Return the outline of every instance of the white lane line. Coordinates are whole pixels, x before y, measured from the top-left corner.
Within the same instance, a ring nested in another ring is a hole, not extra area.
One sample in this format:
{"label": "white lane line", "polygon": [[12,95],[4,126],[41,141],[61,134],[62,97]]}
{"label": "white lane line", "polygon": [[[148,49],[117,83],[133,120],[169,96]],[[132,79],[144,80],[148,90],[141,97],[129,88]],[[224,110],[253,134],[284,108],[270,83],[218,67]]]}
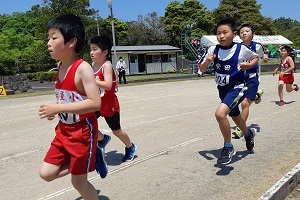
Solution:
{"label": "white lane line", "polygon": [[3,161],[10,159],[15,158],[29,154],[31,154],[39,151],[48,149],[48,147],[42,147],[31,151],[21,152],[23,153],[16,154],[9,156],[4,157],[0,159],[0,162]]}
{"label": "white lane line", "polygon": [[[203,139],[204,138],[209,136],[210,135],[215,134],[215,132],[213,132],[208,134],[203,137],[198,137],[187,141],[170,147],[161,151],[151,154],[140,159],[134,160],[124,165],[119,168],[111,170],[108,173],[108,175],[116,173],[120,171],[136,165],[140,163],[144,162],[152,158],[159,157],[157,156],[163,155],[173,150],[173,149],[188,145]],[[64,189],[63,189],[48,195],[37,200],[46,200],[51,199],[55,197],[59,196],[75,189],[72,187],[68,187]],[[100,176],[98,175],[87,179],[91,182],[100,179]]]}
{"label": "white lane line", "polygon": [[158,118],[153,120],[150,120],[142,122],[127,126],[125,127],[124,125],[124,129],[126,128],[130,128],[142,125],[143,124],[147,124],[155,122],[164,120],[172,118],[174,118],[182,116],[191,114],[199,112],[203,112],[205,109],[205,111],[207,110],[216,109],[216,107],[208,107],[204,109],[199,109],[192,111],[178,114],[174,115],[170,115],[165,117]]}
{"label": "white lane line", "polygon": [[[45,129],[46,127],[55,127],[55,126],[57,123],[54,124],[54,123],[46,125],[35,127],[33,127],[25,129],[19,129],[15,131],[11,132],[4,132],[0,134],[0,136],[3,135],[7,135],[19,133],[29,132],[36,129]],[[53,129],[54,132],[54,128]]]}

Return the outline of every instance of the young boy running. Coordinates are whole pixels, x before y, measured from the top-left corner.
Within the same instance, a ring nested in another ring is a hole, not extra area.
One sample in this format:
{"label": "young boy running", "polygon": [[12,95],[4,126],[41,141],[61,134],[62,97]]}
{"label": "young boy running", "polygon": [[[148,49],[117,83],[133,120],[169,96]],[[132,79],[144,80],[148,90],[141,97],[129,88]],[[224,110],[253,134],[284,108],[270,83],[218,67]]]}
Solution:
{"label": "young boy running", "polygon": [[[260,103],[261,99],[261,95],[263,94],[263,90],[259,89],[258,90],[259,84],[259,75],[257,71],[260,67],[257,63],[256,65],[249,69],[245,71],[245,79],[246,85],[248,89],[245,92],[245,99],[242,101],[241,106],[242,110],[241,115],[244,120],[247,121],[249,114],[250,106],[254,100],[256,104]],[[249,24],[243,24],[240,29],[239,34],[239,35],[243,42],[243,44],[247,45],[252,51],[256,52],[259,56],[259,58],[262,58],[264,62],[268,62],[268,57],[264,52],[262,45],[259,43],[252,41],[254,34],[255,34],[253,26]],[[237,138],[239,138],[243,136],[241,131],[239,127],[236,127],[235,131],[232,134]]]}
{"label": "young boy running", "polygon": [[52,59],[59,60],[58,69],[55,84],[56,102],[43,104],[39,107],[39,115],[41,119],[46,118],[52,121],[57,113],[59,121],[55,129],[56,134],[46,155],[40,170],[40,174],[41,178],[48,182],[71,173],[72,186],[80,193],[83,199],[90,200],[97,200],[98,196],[94,186],[87,180],[88,172],[95,171],[95,158],[97,143],[97,134],[98,126],[97,119],[94,112],[101,107],[101,100],[98,88],[95,82],[93,71],[90,65],[77,56],[83,48],[84,42],[85,32],[83,24],[79,17],[71,14],[67,14],[55,19],[48,24],[48,50]]}
{"label": "young boy running", "polygon": [[278,69],[280,71],[278,83],[278,92],[279,98],[280,100],[278,104],[279,106],[283,106],[285,103],[283,99],[283,87],[285,83],[286,85],[286,91],[289,92],[293,91],[297,91],[299,90],[299,86],[295,83],[294,82],[294,75],[293,73],[295,66],[294,62],[291,56],[292,48],[286,45],[281,48],[281,55],[279,67],[276,68],[273,73],[273,77],[277,73]]}
{"label": "young boy running", "polygon": [[[121,129],[120,120],[120,108],[118,99],[116,95],[117,87],[117,79],[111,63],[111,51],[112,45],[110,39],[106,36],[96,36],[90,40],[90,55],[93,61],[92,67],[93,67],[97,85],[101,91],[101,97],[102,105],[100,110],[95,113],[97,117],[103,116],[106,122],[112,131],[114,135],[118,137],[125,145],[125,154],[122,160],[123,162],[130,161],[134,159],[134,154],[136,150],[137,146],[132,143],[128,135],[125,131]],[[99,130],[98,135],[98,149],[102,152],[97,152],[97,162],[96,169],[99,166],[99,172],[101,177],[104,178],[107,174],[107,166],[104,157],[104,149],[107,144],[111,138],[109,135],[103,134]],[[99,165],[98,164],[99,159]]]}
{"label": "young boy running", "polygon": [[[233,40],[236,35],[236,25],[234,21],[226,19],[220,21],[217,25],[217,39],[220,45],[211,46],[203,57],[200,68],[202,72],[206,71],[210,63],[214,61],[215,80],[218,85],[219,96],[221,100],[221,103],[215,112],[215,116],[224,139],[224,146],[222,149],[221,154],[217,161],[220,164],[226,164],[230,163],[233,156],[236,152],[231,141],[231,130],[229,121],[227,115],[231,117],[237,126],[240,127],[244,135],[246,142],[246,146],[249,151],[252,151],[254,146],[254,137],[256,133],[256,129],[252,128],[248,129],[246,125],[245,120],[241,117],[238,105],[239,105],[244,98],[244,92],[246,89],[244,82],[244,71],[254,66],[258,61],[258,55],[243,44],[239,43],[234,43]],[[244,60],[250,60],[250,62],[244,62]]]}

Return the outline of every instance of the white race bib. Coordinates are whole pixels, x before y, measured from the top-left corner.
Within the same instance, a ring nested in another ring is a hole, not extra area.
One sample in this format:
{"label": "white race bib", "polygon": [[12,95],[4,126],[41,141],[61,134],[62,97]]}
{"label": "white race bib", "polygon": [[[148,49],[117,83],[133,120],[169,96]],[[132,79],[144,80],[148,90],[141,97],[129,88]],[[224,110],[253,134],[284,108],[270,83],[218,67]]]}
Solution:
{"label": "white race bib", "polygon": [[229,74],[220,74],[216,72],[215,73],[215,79],[216,83],[220,86],[224,86],[228,84],[229,84],[229,80],[230,76]]}

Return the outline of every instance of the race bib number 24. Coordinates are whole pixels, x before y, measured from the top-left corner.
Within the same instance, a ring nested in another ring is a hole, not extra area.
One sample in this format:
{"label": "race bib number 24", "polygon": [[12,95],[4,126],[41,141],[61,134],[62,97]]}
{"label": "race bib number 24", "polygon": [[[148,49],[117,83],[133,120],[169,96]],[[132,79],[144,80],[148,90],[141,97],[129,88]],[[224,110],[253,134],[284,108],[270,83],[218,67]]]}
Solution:
{"label": "race bib number 24", "polygon": [[220,74],[216,72],[215,75],[215,79],[216,83],[220,86],[224,86],[230,83],[229,82],[230,75],[226,74]]}

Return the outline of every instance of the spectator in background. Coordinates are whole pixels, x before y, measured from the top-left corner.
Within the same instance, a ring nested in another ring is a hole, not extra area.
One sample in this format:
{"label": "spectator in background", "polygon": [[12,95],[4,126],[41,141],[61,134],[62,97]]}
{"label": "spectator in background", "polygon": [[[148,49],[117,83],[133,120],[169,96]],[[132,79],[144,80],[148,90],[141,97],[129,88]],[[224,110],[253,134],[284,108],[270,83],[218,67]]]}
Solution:
{"label": "spectator in background", "polygon": [[196,49],[197,49],[197,39],[194,37],[191,41],[192,46]]}
{"label": "spectator in background", "polygon": [[122,57],[119,57],[119,61],[117,63],[116,68],[118,72],[119,80],[119,84],[122,84],[122,76],[123,78],[124,84],[127,84],[126,79],[126,64]]}

